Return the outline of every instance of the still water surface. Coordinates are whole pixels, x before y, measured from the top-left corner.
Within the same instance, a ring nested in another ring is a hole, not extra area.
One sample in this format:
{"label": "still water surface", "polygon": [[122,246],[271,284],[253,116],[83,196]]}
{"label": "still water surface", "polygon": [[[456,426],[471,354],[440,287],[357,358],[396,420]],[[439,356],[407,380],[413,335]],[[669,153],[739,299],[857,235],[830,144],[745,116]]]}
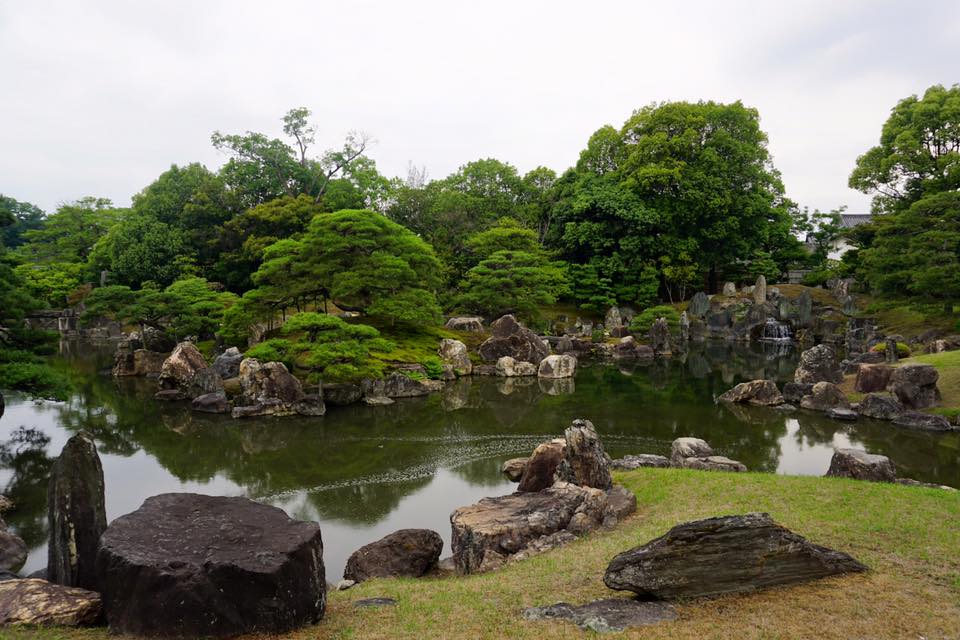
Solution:
{"label": "still water surface", "polygon": [[433,396],[403,400],[386,407],[330,407],[325,417],[236,420],[194,413],[183,406],[154,402],[155,381],[112,379],[97,372],[111,363],[111,349],[84,344],[65,344],[63,363],[75,380],[78,392],[67,402],[35,402],[20,396],[7,397],[7,409],[0,421],[0,490],[19,504],[7,520],[32,548],[24,573],[46,566],[46,487],[50,464],[69,436],[83,428],[93,434],[103,462],[108,520],[138,508],[146,497],[171,490],[246,497],[278,506],[294,517],[318,521],[322,525],[328,581],[338,581],[350,552],[399,528],[422,527],[437,530],[445,539],[444,555],[449,555],[449,512],[485,496],[509,493],[513,487],[498,471],[504,459],[526,454],[539,442],[559,435],[576,416],[592,419],[613,458],[630,453],[668,453],[673,438],[684,436],[704,437],[720,453],[743,462],[751,470],[791,474],[823,475],[835,446],[851,446],[890,456],[901,476],[960,487],[960,434],[937,435],[905,430],[878,421],[837,422],[807,411],[784,414],[768,409],[719,406],[713,399],[738,381],[758,378],[791,379],[797,354],[783,345],[736,346],[711,342],[680,358],[633,367],[581,366],[574,381],[478,378],[459,380]]}

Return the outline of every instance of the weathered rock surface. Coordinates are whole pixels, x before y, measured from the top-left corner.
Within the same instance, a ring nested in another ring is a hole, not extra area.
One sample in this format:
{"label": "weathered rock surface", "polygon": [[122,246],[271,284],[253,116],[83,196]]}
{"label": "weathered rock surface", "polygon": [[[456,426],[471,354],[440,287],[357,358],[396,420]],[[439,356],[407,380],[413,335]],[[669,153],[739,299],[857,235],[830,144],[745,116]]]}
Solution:
{"label": "weathered rock surface", "polygon": [[925,413],[917,411],[904,411],[893,418],[893,424],[898,426],[931,431],[950,431],[959,428],[955,425],[950,423],[948,419],[943,416]]}
{"label": "weathered rock surface", "polygon": [[666,468],[670,467],[670,460],[664,456],[652,454],[630,454],[621,458],[612,460],[609,466],[613,469],[627,470],[631,470],[643,467]]}
{"label": "weathered rock surface", "polygon": [[212,367],[223,380],[238,377],[239,375],[240,364],[243,359],[243,355],[237,347],[230,347],[215,358]]}
{"label": "weathered rock surface", "polygon": [[501,469],[502,473],[507,476],[508,479],[514,482],[518,482],[521,480],[529,458],[523,457],[525,458],[516,458],[510,459],[504,462]]}
{"label": "weathered rock surface", "polygon": [[0,527],[0,572],[10,572],[15,573],[19,571],[25,563],[28,556],[28,549],[23,539],[11,532],[7,531]]}
{"label": "weathered rock surface", "polygon": [[93,625],[101,618],[102,608],[100,595],[88,590],[54,584],[42,579],[31,578],[0,582],[0,625],[75,626]]}
{"label": "weathered rock surface", "polygon": [[797,405],[801,402],[803,397],[812,393],[813,383],[804,383],[788,382],[784,384],[782,394],[785,402]]}
{"label": "weathered rock surface", "polygon": [[609,355],[616,360],[641,360],[652,359],[655,355],[653,349],[649,346],[638,343],[633,336],[626,336],[621,338],[617,344],[611,346],[607,345],[602,346],[609,346]]}
{"label": "weathered rock surface", "polygon": [[554,481],[554,476],[560,463],[564,459],[566,443],[566,439],[554,439],[537,446],[528,459],[519,482],[518,491],[523,492],[539,492],[553,485]]}
{"label": "weathered rock surface", "polygon": [[542,378],[569,378],[574,376],[577,365],[577,361],[576,357],[569,355],[550,355],[541,361],[538,368],[537,375]]}
{"label": "weathered rock surface", "polygon": [[837,420],[846,421],[854,421],[858,419],[858,413],[850,408],[835,407],[827,410],[826,413],[827,417]]}
{"label": "weathered rock surface", "polygon": [[193,343],[189,342],[180,342],[164,362],[158,379],[160,391],[179,390],[185,398],[191,399],[198,396],[223,390],[222,380],[218,374],[208,366],[207,362]]}
{"label": "weathered rock surface", "polygon": [[147,499],[138,510],[114,520],[103,536],[97,558],[97,571],[108,622],[112,632],[140,635],[189,638],[211,636],[225,637],[247,633],[281,633],[322,619],[326,602],[326,585],[320,527],[315,523],[292,520],[282,510],[238,497],[217,497],[183,493],[158,495]]}
{"label": "weathered rock surface", "polygon": [[659,317],[653,323],[649,331],[649,338],[650,346],[653,350],[655,354],[669,354],[671,351],[671,336],[669,326],[665,318]]}
{"label": "weathered rock surface", "polygon": [[835,408],[840,408],[849,409],[850,405],[844,393],[835,384],[828,382],[817,382],[813,387],[810,395],[804,396],[801,401],[801,407],[805,409],[819,411],[825,411]]}
{"label": "weathered rock surface", "polygon": [[746,466],[739,462],[723,456],[708,456],[706,457],[687,457],[681,462],[681,466],[685,468],[709,471],[747,472]]}
{"label": "weathered rock surface", "polygon": [[882,455],[870,454],[864,451],[847,448],[839,448],[834,451],[826,476],[833,477],[840,477],[879,482],[894,482],[896,478],[896,471],[888,457]]}
{"label": "weathered rock surface", "polygon": [[244,358],[241,363],[239,375],[241,390],[231,414],[236,418],[254,416],[321,415],[326,411],[323,399],[316,395],[305,395],[299,380],[291,374],[282,362],[269,362],[263,363],[253,358]]}
{"label": "weathered rock surface", "polygon": [[359,385],[348,383],[324,383],[322,387],[322,395],[325,403],[337,406],[346,406],[360,401],[363,397],[363,390]]}
{"label": "weathered rock surface", "polygon": [[191,408],[195,411],[207,413],[220,414],[228,413],[230,410],[230,405],[225,392],[216,392],[202,395],[195,398],[191,401]]}
{"label": "weathered rock surface", "polygon": [[609,458],[604,451],[602,444],[594,426],[589,420],[577,419],[565,431],[564,457],[557,468],[555,479],[582,486],[608,490],[612,487],[612,480],[608,466]]}
{"label": "weathered rock surface", "polygon": [[549,353],[549,348],[539,336],[516,321],[513,315],[506,315],[493,322],[490,326],[492,336],[481,344],[479,348],[479,353],[482,359],[487,362],[495,362],[504,356],[509,356],[517,360],[531,363],[537,366]]}
{"label": "weathered rock surface", "polygon": [[102,467],[94,442],[86,433],[80,432],[69,439],[51,469],[48,490],[48,519],[50,532],[48,546],[47,579],[52,583],[98,591],[95,563],[99,540],[107,525],[105,507],[105,491]]}
{"label": "weathered rock surface", "polygon": [[399,371],[395,371],[383,379],[383,395],[389,398],[400,398],[424,396],[442,389],[443,383],[437,380],[421,379],[415,379]]}
{"label": "weathered rock surface", "polygon": [[467,332],[483,332],[483,319],[478,316],[456,316],[448,319],[445,326],[448,329]]}
{"label": "weathered rock surface", "polygon": [[714,455],[714,451],[707,442],[699,438],[687,437],[682,437],[674,440],[671,446],[671,463],[680,467],[684,459],[692,457],[708,457]]}
{"label": "weathered rock surface", "polygon": [[800,357],[799,363],[794,375],[794,383],[816,383],[824,381],[839,384],[844,378],[833,348],[826,344],[822,344],[803,351]]}
{"label": "weathered rock surface", "polygon": [[631,599],[616,598],[600,600],[577,606],[562,602],[553,605],[523,609],[522,615],[525,620],[553,620],[557,619],[568,620],[582,629],[600,633],[621,632],[630,628],[644,626],[664,621],[676,619],[676,611],[670,604],[659,602],[644,602]]}
{"label": "weathered rock surface", "polygon": [[428,572],[439,559],[443,544],[442,539],[438,533],[427,529],[402,529],[358,549],[348,559],[344,573],[344,578],[358,583],[370,578],[381,577],[419,577]]}
{"label": "weathered rock surface", "polygon": [[524,377],[537,375],[537,366],[527,361],[517,360],[511,356],[503,356],[496,361],[496,375],[503,377]]}
{"label": "weathered rock surface", "polygon": [[710,309],[710,300],[706,293],[701,291],[694,294],[688,303],[687,312],[693,316],[702,319]]}
{"label": "weathered rock surface", "polygon": [[758,406],[775,406],[783,403],[784,399],[776,385],[772,380],[755,380],[748,382],[741,383],[719,396],[719,401],[745,403]]}
{"label": "weathered rock surface", "polygon": [[469,354],[467,346],[462,341],[451,339],[442,339],[438,349],[438,355],[443,363],[452,365],[454,373],[459,376],[471,375],[473,366]]}
{"label": "weathered rock surface", "polygon": [[534,544],[538,539],[570,528],[571,532],[583,532],[603,523],[607,506],[607,493],[602,490],[578,486],[563,482],[557,482],[552,486],[540,492],[519,492],[509,495],[482,499],[478,503],[457,509],[451,515],[453,556],[458,572],[463,574],[487,571],[501,566],[512,556]]}
{"label": "weathered rock surface", "polygon": [[892,420],[906,410],[897,397],[886,393],[869,393],[862,399],[858,405],[857,410],[859,414],[865,417],[883,420]]}
{"label": "weathered rock surface", "polygon": [[937,383],[940,374],[932,365],[924,364],[906,364],[894,369],[890,377],[888,389],[909,409],[917,410],[935,406],[939,403],[941,398]]}
{"label": "weathered rock surface", "polygon": [[893,371],[893,367],[885,364],[858,364],[857,375],[855,382],[855,390],[862,393],[867,393],[883,391],[887,388],[891,375]]}
{"label": "weathered rock surface", "polygon": [[642,597],[659,599],[688,598],[754,591],[769,587],[800,582],[845,573],[866,571],[866,567],[848,555],[809,542],[802,537],[775,523],[767,514],[753,513],[688,522],[674,527],[663,536],[618,555],[610,562],[603,579],[610,589],[631,591]]}

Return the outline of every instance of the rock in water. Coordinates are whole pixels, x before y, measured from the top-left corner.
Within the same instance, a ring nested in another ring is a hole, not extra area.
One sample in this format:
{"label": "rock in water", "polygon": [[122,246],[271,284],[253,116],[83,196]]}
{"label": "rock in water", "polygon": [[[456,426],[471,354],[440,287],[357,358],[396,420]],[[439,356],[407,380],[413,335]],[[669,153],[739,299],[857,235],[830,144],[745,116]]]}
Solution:
{"label": "rock in water", "polygon": [[540,378],[569,378],[574,376],[577,365],[577,361],[576,357],[569,355],[550,355],[540,362],[537,373]]}
{"label": "rock in water", "polygon": [[280,509],[237,497],[219,497],[181,493],[152,496],[136,511],[114,520],[103,536],[97,559],[97,571],[108,622],[112,632],[138,635],[190,638],[212,636],[223,637],[248,633],[277,634],[319,621],[323,617],[327,597],[321,531],[316,523],[292,520]]}
{"label": "rock in water", "polygon": [[755,380],[748,382],[740,383],[720,396],[719,401],[745,403],[760,406],[776,406],[783,403],[784,399],[773,380]]}
{"label": "rock in water", "polygon": [[48,547],[48,580],[54,583],[98,591],[95,563],[99,540],[107,525],[105,507],[105,492],[102,466],[93,440],[82,432],[68,439],[59,457],[52,466],[48,489],[48,517],[50,532]]}
{"label": "rock in water", "polygon": [[315,416],[323,415],[326,409],[322,397],[304,394],[299,380],[289,372],[284,364],[279,362],[269,362],[263,363],[253,358],[245,358],[241,361],[239,378],[242,391],[232,412],[233,418],[269,415],[284,416],[297,414]]}
{"label": "rock in water", "polygon": [[609,490],[613,485],[608,466],[609,457],[605,453],[594,426],[589,420],[577,419],[565,431],[565,444],[564,457],[556,471],[555,479],[587,487]]}
{"label": "rock in water", "polygon": [[811,394],[803,397],[801,401],[801,407],[805,409],[820,411],[826,411],[836,408],[849,409],[850,405],[844,393],[836,385],[829,382],[818,382],[812,386]]}
{"label": "rock in water", "polygon": [[598,633],[621,632],[629,628],[648,625],[667,620],[674,620],[677,614],[672,606],[662,602],[642,602],[632,599],[615,598],[595,601],[579,606],[571,605],[563,602],[548,606],[523,609],[522,616],[527,620],[558,619],[568,620],[585,630],[590,630]]}
{"label": "rock in water", "polygon": [[838,384],[843,381],[843,374],[832,348],[824,343],[803,351],[800,357],[799,363],[794,375],[794,383],[815,383],[824,381]]}
{"label": "rock in water", "polygon": [[160,391],[169,391],[176,390],[182,393],[184,397],[191,399],[201,395],[223,391],[223,383],[216,371],[210,368],[203,356],[192,342],[187,341],[179,343],[163,364],[158,379]]}
{"label": "rock in water", "polygon": [[95,624],[101,617],[102,607],[100,595],[88,590],[54,584],[42,579],[32,578],[0,582],[0,625],[13,624],[48,626],[78,626]]}
{"label": "rock in water", "polygon": [[518,491],[523,492],[537,492],[547,488],[553,484],[556,471],[564,457],[566,443],[565,439],[555,439],[536,446],[534,450],[524,466],[519,482]]}
{"label": "rock in water", "polygon": [[516,360],[531,363],[536,366],[550,353],[549,348],[539,336],[516,321],[515,317],[511,315],[506,315],[493,322],[490,326],[492,336],[480,345],[479,353],[484,362],[495,362],[503,356],[510,356]]}
{"label": "rock in water", "polygon": [[891,394],[869,393],[859,402],[857,409],[858,413],[865,417],[883,420],[892,420],[906,410],[897,398]]}
{"label": "rock in water", "polygon": [[813,383],[804,383],[788,382],[784,384],[782,394],[785,402],[796,405],[800,403],[803,397],[812,393]]}
{"label": "rock in water", "polygon": [[946,417],[917,411],[905,411],[893,418],[893,424],[899,426],[931,431],[948,431],[955,430],[959,427],[950,423]]}
{"label": "rock in water", "polygon": [[649,331],[649,337],[650,345],[656,354],[666,354],[670,353],[670,328],[665,318],[661,317],[655,320]]}
{"label": "rock in water", "polygon": [[871,454],[864,451],[847,448],[838,448],[833,455],[826,476],[833,477],[841,477],[878,482],[894,482],[896,478],[896,473],[893,465],[887,456]]}
{"label": "rock in water", "polygon": [[642,597],[659,599],[688,598],[754,591],[773,586],[796,583],[839,574],[867,571],[866,567],[848,555],[809,542],[802,537],[777,524],[765,512],[713,518],[680,524],[661,537],[618,555],[610,562],[603,579],[610,589],[631,591]]}
{"label": "rock in water", "polygon": [[471,375],[472,371],[472,365],[467,347],[464,343],[458,340],[450,339],[442,339],[438,349],[438,355],[443,363],[452,365],[454,373],[459,376]]}
{"label": "rock in water", "polygon": [[421,577],[438,562],[443,545],[442,539],[438,533],[427,529],[403,529],[362,547],[353,553],[348,560],[344,573],[344,578],[358,583],[370,578],[381,577]]}
{"label": "rock in water", "polygon": [[501,468],[502,473],[512,482],[518,482],[521,480],[529,458],[523,457],[525,458],[513,458],[504,462]]}

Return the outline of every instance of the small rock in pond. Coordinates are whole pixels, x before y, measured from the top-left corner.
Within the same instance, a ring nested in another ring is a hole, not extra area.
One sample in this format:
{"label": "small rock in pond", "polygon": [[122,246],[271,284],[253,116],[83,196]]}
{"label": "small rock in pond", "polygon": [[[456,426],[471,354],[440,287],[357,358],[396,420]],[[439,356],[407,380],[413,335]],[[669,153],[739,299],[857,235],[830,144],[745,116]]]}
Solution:
{"label": "small rock in pond", "polygon": [[827,413],[827,417],[837,420],[854,421],[858,419],[858,413],[852,409],[836,407],[828,410]]}
{"label": "small rock in pond", "polygon": [[893,420],[893,424],[899,426],[932,431],[948,431],[955,430],[959,427],[950,423],[948,419],[943,416],[925,413],[917,411],[905,411],[897,415]]}
{"label": "small rock in pond", "polygon": [[527,620],[560,619],[571,621],[582,629],[600,633],[621,632],[629,628],[643,626],[676,619],[676,613],[673,607],[667,603],[643,601],[621,598],[611,598],[597,601],[578,606],[562,603],[547,606],[526,608],[522,613],[523,618]]}

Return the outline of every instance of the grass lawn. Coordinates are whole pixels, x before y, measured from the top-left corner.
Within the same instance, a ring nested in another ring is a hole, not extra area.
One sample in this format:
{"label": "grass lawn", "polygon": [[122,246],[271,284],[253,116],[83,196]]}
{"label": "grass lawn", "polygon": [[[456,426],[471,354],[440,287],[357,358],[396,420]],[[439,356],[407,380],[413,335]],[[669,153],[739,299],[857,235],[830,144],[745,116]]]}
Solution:
{"label": "grass lawn", "polygon": [[[562,548],[489,574],[459,578],[369,581],[346,592],[331,593],[326,618],[318,625],[289,634],[284,638],[491,638],[579,638],[592,636],[565,622],[525,622],[520,615],[522,607],[566,601],[574,604],[605,597],[627,597],[604,588],[602,577],[606,564],[616,553],[659,536],[679,522],[718,515],[762,511],[811,541],[847,552],[872,568],[868,573],[830,579],[742,596],[678,603],[678,619],[612,637],[689,639],[724,638],[818,638],[924,639],[960,638],[960,492],[834,479],[752,473],[732,474],[666,469],[643,469],[615,474],[618,481],[637,493],[639,512],[614,531],[596,533]],[[4,638],[113,638],[103,629],[78,631],[4,629]],[[375,596],[393,597],[400,602],[395,608],[353,609],[352,601]]]}
{"label": "grass lawn", "polygon": [[[940,353],[920,355],[902,359],[898,364],[920,363],[933,365],[937,370],[939,374],[937,385],[940,390],[942,398],[940,406],[927,410],[931,413],[935,413],[953,418],[960,414],[960,350]],[[845,376],[844,380],[839,386],[851,401],[858,402],[863,398],[864,394],[854,391],[856,373]]]}

